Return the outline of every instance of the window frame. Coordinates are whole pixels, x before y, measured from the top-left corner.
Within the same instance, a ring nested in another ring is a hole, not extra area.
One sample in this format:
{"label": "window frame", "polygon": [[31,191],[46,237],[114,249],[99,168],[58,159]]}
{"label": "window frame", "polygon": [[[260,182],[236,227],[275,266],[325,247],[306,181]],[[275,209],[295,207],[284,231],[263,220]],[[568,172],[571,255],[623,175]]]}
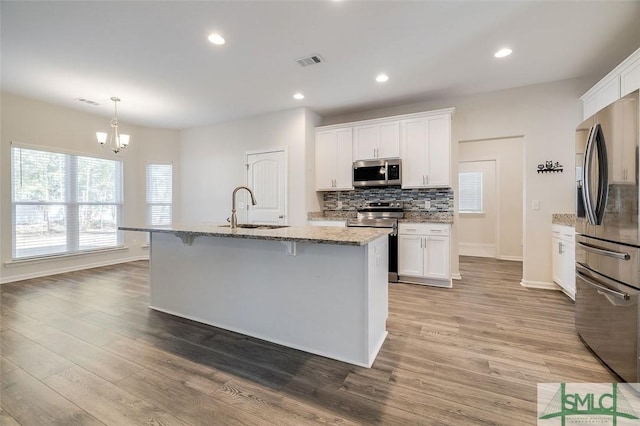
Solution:
{"label": "window frame", "polygon": [[[484,208],[484,172],[480,171],[472,171],[468,172],[458,172],[458,191],[459,195],[458,202],[458,213],[466,215],[474,215],[472,214],[480,215],[485,213]],[[476,175],[480,178],[476,181],[475,190],[476,190],[474,199],[479,202],[479,207],[476,203],[476,209],[462,209],[462,200],[463,192],[461,188],[462,180],[461,174],[472,175]]]}
{"label": "window frame", "polygon": [[[82,233],[80,229],[80,209],[84,206],[115,206],[116,228],[122,225],[124,206],[124,160],[116,158],[109,158],[83,152],[78,152],[50,147],[18,143],[11,141],[9,153],[10,171],[10,190],[12,235],[11,240],[11,263],[52,258],[75,256],[103,251],[115,250],[124,248],[124,242],[123,231],[117,229],[115,233],[116,244],[102,247],[96,247],[85,249],[80,248],[81,238]],[[64,182],[65,192],[63,200],[49,201],[15,201],[14,172],[14,148],[53,154],[59,154],[64,156],[65,165]],[[17,219],[17,206],[64,206],[65,234],[64,232],[66,251],[22,256],[17,256]],[[78,170],[78,161],[80,157],[94,160],[113,161],[116,166],[115,173],[116,177],[115,188],[116,202],[101,202],[79,201],[77,196]]]}
{"label": "window frame", "polygon": [[[173,224],[174,216],[174,194],[173,190],[174,186],[174,174],[173,176],[174,168],[173,162],[169,161],[148,161],[145,167],[145,220],[147,225],[152,226],[169,226]],[[171,202],[150,202],[149,199],[149,168],[153,166],[170,166],[171,174]],[[171,213],[169,223],[160,225],[156,225],[152,224],[152,206],[169,206]]]}

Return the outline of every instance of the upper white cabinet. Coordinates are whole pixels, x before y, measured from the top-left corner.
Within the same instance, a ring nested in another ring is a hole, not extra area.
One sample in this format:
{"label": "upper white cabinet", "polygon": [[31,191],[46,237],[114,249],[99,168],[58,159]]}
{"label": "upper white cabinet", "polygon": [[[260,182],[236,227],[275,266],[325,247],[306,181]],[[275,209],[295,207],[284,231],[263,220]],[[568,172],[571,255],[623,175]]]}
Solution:
{"label": "upper white cabinet", "polygon": [[448,108],[435,111],[416,113],[363,121],[326,126],[316,128],[316,179],[315,186],[317,191],[353,190],[352,179],[353,161],[392,158],[400,158],[402,162],[402,188],[450,187],[451,183],[451,120],[455,108]]}
{"label": "upper white cabinet", "polygon": [[316,132],[315,148],[316,158],[316,178],[315,185],[317,191],[346,190],[353,189],[351,173],[352,169],[352,127],[348,127],[319,131]]}
{"label": "upper white cabinet", "polygon": [[588,91],[588,92],[580,98],[583,102],[583,118],[586,119],[601,109],[622,97],[635,90],[640,88],[640,49],[638,49]]}
{"label": "upper white cabinet", "polygon": [[386,158],[397,158],[400,154],[400,137],[399,122],[394,120],[387,122],[376,122],[369,124],[354,127],[353,154],[354,161],[371,159]]}
{"label": "upper white cabinet", "polygon": [[451,118],[452,110],[442,110],[433,114],[409,118],[400,121],[402,171],[402,188],[446,187],[450,186],[451,132]]}

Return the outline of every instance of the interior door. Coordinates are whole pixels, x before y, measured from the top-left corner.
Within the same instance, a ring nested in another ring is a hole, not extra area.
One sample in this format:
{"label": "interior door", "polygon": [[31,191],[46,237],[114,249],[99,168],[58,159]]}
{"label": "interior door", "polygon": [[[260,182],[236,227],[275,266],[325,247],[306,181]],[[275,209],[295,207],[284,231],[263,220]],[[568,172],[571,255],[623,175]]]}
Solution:
{"label": "interior door", "polygon": [[284,150],[246,154],[247,176],[247,186],[252,189],[257,202],[255,206],[249,205],[247,212],[247,223],[276,224],[287,224],[287,191],[286,154]]}

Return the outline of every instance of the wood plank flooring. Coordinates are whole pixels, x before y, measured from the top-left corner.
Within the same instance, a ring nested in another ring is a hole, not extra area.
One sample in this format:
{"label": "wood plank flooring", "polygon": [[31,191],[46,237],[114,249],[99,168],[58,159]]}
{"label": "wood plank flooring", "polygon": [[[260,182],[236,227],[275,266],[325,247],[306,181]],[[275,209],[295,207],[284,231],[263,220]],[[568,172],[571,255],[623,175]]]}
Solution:
{"label": "wood plank flooring", "polygon": [[526,289],[519,285],[522,273],[521,263],[461,257],[462,281],[455,281],[453,290],[405,284],[390,284],[389,335],[372,369],[361,368],[148,310],[148,263],[143,261],[0,285],[0,425],[139,425],[301,425],[324,424],[355,425],[527,425],[536,423],[536,383],[541,382],[610,382],[616,380],[581,343],[574,329],[574,304],[560,292]]}

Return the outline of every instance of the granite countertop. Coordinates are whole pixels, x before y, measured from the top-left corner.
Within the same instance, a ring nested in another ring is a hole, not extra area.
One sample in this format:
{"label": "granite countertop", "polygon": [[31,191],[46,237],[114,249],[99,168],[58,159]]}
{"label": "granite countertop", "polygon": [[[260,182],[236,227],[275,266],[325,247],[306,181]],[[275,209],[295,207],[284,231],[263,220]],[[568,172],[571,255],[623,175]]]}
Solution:
{"label": "granite countertop", "polygon": [[353,228],[331,227],[295,226],[272,229],[260,229],[238,228],[233,230],[227,225],[216,223],[198,223],[196,224],[176,224],[169,226],[122,226],[117,229],[128,231],[134,231],[168,233],[191,237],[200,236],[206,236],[283,241],[294,242],[309,242],[321,244],[364,246],[382,236],[390,233],[391,229],[381,228]]}
{"label": "granite countertop", "polygon": [[[453,213],[442,212],[438,213],[434,212],[417,212],[405,211],[404,218],[398,220],[399,222],[420,223],[443,223],[452,224],[454,216]],[[308,213],[308,220],[337,221],[343,221],[351,218],[355,218],[357,214],[355,211],[344,210],[342,211],[312,212]]]}
{"label": "granite countertop", "polygon": [[552,224],[563,225],[573,227],[575,227],[576,218],[576,214],[553,214],[552,217]]}

